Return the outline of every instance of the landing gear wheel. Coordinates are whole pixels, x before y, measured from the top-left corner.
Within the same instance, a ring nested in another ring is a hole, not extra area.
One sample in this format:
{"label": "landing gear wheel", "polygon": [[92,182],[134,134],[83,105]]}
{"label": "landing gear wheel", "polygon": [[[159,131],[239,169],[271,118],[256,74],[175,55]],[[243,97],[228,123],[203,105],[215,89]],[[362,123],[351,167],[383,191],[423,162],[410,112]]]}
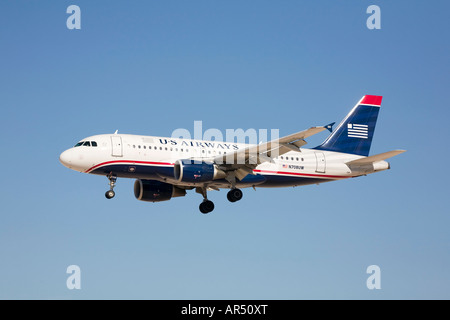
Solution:
{"label": "landing gear wheel", "polygon": [[214,210],[214,203],[212,201],[208,200],[202,202],[199,207],[200,211],[204,214],[206,214]]}
{"label": "landing gear wheel", "polygon": [[236,189],[231,189],[227,194],[227,199],[231,202],[235,202],[241,200],[243,196],[243,192],[239,189],[235,188]]}
{"label": "landing gear wheel", "polygon": [[115,192],[113,190],[109,190],[105,193],[105,197],[108,199],[112,199],[115,195]]}
{"label": "landing gear wheel", "polygon": [[115,195],[114,189],[117,179],[117,177],[111,173],[108,176],[107,174],[108,181],[109,179],[110,190],[109,190],[105,193],[105,197],[108,199],[112,199]]}

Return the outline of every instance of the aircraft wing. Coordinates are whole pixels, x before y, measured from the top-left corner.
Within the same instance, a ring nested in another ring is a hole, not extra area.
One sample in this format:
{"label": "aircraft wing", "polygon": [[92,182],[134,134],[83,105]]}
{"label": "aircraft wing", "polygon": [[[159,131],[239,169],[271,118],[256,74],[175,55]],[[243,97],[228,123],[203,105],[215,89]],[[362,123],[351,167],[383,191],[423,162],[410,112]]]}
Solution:
{"label": "aircraft wing", "polygon": [[306,130],[302,131],[277,139],[242,149],[214,158],[214,162],[227,171],[231,171],[234,170],[237,178],[241,181],[247,174],[252,174],[252,170],[258,165],[264,162],[273,162],[273,158],[277,157],[293,150],[296,151],[300,151],[300,147],[307,143],[304,139],[329,128],[321,126],[319,127],[312,127]]}

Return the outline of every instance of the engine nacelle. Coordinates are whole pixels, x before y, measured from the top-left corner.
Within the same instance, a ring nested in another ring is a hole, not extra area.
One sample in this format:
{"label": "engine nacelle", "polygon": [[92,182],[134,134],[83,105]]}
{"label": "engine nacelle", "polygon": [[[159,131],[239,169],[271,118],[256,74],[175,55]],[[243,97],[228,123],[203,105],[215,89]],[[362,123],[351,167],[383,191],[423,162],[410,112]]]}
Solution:
{"label": "engine nacelle", "polygon": [[134,194],[137,199],[142,201],[157,202],[170,200],[173,196],[174,197],[186,196],[186,190],[167,183],[162,182],[154,180],[139,180],[141,179],[135,181],[134,188]]}
{"label": "engine nacelle", "polygon": [[174,165],[174,176],[177,181],[180,182],[194,183],[199,182],[206,182],[218,179],[222,179],[226,177],[226,173],[223,171],[215,164],[190,160],[177,160]]}

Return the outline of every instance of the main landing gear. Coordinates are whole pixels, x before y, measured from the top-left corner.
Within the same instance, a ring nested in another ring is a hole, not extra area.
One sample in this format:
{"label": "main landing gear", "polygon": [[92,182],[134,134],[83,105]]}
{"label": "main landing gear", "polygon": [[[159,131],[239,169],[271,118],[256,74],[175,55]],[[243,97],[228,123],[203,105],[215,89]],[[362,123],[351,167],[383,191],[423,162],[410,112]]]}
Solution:
{"label": "main landing gear", "polygon": [[205,187],[200,187],[196,189],[196,192],[202,194],[202,195],[204,198],[203,202],[200,204],[199,208],[201,213],[206,214],[213,211],[215,206],[213,202],[207,199],[207,191]]}
{"label": "main landing gear", "polygon": [[243,196],[243,192],[240,189],[234,188],[235,189],[231,189],[227,194],[227,199],[231,202],[235,202],[241,200]]}
{"label": "main landing gear", "polygon": [[[207,199],[207,193],[206,188],[198,188],[197,187],[196,192],[202,194],[204,198],[203,202],[200,204],[199,208],[201,213],[206,214],[212,212],[214,209],[214,203],[211,201]],[[227,194],[227,199],[231,202],[235,202],[241,200],[243,196],[243,192],[239,189],[235,188],[230,190]]]}
{"label": "main landing gear", "polygon": [[107,177],[109,181],[110,189],[105,193],[105,197],[108,199],[112,199],[115,195],[114,188],[116,183],[117,177],[111,174],[110,173]]}
{"label": "main landing gear", "polygon": [[213,202],[209,200],[205,199],[204,200],[200,205],[199,208],[201,212],[201,213],[206,214],[214,210],[214,206],[215,207]]}

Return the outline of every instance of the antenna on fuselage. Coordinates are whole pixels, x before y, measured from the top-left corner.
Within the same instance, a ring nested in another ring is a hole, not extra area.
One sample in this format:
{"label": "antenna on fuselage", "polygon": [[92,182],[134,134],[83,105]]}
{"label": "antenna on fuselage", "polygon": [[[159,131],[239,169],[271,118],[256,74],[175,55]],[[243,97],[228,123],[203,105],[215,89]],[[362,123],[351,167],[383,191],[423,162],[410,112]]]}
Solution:
{"label": "antenna on fuselage", "polygon": [[118,134],[118,130],[117,129],[114,133],[114,134]]}

